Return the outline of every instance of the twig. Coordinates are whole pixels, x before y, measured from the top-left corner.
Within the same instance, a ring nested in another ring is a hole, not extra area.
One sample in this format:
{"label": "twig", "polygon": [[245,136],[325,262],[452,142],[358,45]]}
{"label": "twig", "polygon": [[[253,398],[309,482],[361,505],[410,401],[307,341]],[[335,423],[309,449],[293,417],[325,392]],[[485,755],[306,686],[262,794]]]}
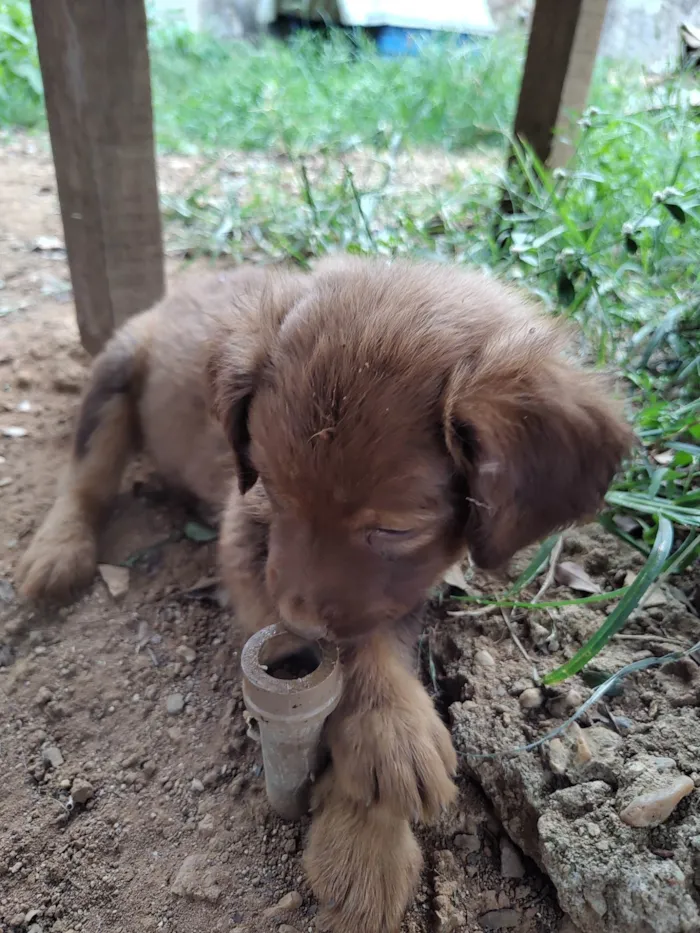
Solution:
{"label": "twig", "polygon": [[501,608],[501,613],[512,639],[517,648],[527,663],[532,665],[534,679],[536,683],[540,683],[540,677],[535,662],[530,656],[520,640],[512,622],[511,614],[510,610]]}
{"label": "twig", "polygon": [[490,604],[478,609],[472,610],[468,610],[448,611],[446,615],[456,618],[473,618],[486,615],[500,608],[497,604]]}
{"label": "twig", "polygon": [[685,643],[678,639],[670,638],[665,636],[649,635],[642,635],[618,633],[612,637],[620,640],[646,642],[668,644],[681,649],[685,647]]}
{"label": "twig", "polygon": [[557,566],[563,546],[564,538],[563,533],[557,541],[550,555],[548,569],[542,584],[531,602],[534,604],[540,601],[554,581]]}

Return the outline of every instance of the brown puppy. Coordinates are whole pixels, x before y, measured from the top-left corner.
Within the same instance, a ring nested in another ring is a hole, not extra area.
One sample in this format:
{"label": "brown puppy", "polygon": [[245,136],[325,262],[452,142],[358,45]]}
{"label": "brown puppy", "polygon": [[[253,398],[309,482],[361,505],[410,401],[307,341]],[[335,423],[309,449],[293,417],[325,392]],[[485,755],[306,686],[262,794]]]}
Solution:
{"label": "brown puppy", "polygon": [[432,818],[453,799],[456,761],[449,737],[413,669],[412,650],[426,593],[452,563],[469,552],[477,565],[495,569],[526,544],[595,511],[632,438],[596,377],[582,372],[564,359],[559,331],[516,294],[480,275],[440,266],[344,259],[321,262],[312,275],[255,271],[219,275],[195,284],[124,326],[96,361],[79,417],[73,459],[56,502],[18,568],[26,597],[65,596],[94,574],[98,521],[116,491],[127,454],[139,440],[166,478],[224,512],[220,548],[221,568],[245,633],[277,620],[303,635],[335,637],[342,642],[347,685],[342,703],[328,724],[333,769],[320,784],[306,863],[312,883],[337,933],[395,933],[421,867],[409,821]]}

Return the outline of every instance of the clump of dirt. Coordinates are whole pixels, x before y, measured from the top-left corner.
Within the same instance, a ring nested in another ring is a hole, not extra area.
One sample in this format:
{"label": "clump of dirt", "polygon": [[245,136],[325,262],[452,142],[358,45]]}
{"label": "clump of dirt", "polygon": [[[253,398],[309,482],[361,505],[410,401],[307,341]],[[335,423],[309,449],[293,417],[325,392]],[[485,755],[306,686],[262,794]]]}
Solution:
{"label": "clump of dirt", "polygon": [[[454,702],[448,707],[453,734],[467,772],[479,782],[513,840],[546,871],[556,887],[560,903],[585,933],[686,933],[700,928],[700,748],[700,667],[695,654],[630,676],[568,730],[531,753],[508,754],[543,736],[577,710],[593,691],[579,676],[553,689],[539,687],[533,669],[543,673],[569,657],[605,620],[604,604],[545,610],[509,620],[530,661],[526,661],[512,640],[502,618],[477,612],[459,618],[459,626],[440,628],[431,645],[433,661]],[[664,655],[700,642],[700,622],[689,601],[697,583],[690,574],[680,586],[662,587],[594,663],[608,673],[641,658]],[[579,568],[578,576],[605,591],[615,588],[641,567],[642,558],[635,550],[623,548],[597,525],[568,534],[562,557]],[[545,598],[555,600],[575,596],[567,587],[554,585]]]}

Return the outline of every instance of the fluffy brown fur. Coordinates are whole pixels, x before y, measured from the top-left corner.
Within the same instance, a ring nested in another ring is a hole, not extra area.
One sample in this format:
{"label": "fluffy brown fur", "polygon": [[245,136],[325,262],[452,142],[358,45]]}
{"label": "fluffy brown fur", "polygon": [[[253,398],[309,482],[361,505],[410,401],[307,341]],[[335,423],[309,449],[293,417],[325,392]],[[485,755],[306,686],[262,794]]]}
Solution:
{"label": "fluffy brown fur", "polygon": [[302,636],[335,638],[341,641],[347,686],[341,705],[327,725],[332,767],[318,790],[306,866],[335,933],[395,933],[419,872],[420,858],[409,821],[432,818],[454,799],[455,756],[446,730],[413,670],[413,647],[425,594],[451,564],[469,552],[477,565],[496,569],[517,550],[550,532],[594,513],[633,438],[598,377],[580,370],[563,356],[561,331],[515,293],[478,274],[432,265],[346,259],[321,262],[312,275],[250,270],[200,279],[124,326],[97,360],[81,407],[73,456],[56,502],[19,566],[22,593],[29,598],[66,597],[94,574],[98,525],[116,490],[129,451],[142,444],[166,479],[223,512],[220,565],[245,634],[279,619]]}

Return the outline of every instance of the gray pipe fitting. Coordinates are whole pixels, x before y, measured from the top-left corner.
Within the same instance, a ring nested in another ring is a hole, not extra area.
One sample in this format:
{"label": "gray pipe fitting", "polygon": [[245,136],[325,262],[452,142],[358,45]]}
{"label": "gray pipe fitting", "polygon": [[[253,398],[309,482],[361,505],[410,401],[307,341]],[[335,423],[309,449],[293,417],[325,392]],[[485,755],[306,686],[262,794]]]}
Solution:
{"label": "gray pipe fitting", "polygon": [[258,632],[245,643],[241,658],[243,677],[243,698],[250,717],[256,721],[261,745],[267,794],[270,804],[283,819],[297,820],[309,810],[309,784],[315,777],[319,763],[321,734],[325,721],[337,706],[342,692],[342,673],[337,646],[324,641],[306,641],[274,624]]}

